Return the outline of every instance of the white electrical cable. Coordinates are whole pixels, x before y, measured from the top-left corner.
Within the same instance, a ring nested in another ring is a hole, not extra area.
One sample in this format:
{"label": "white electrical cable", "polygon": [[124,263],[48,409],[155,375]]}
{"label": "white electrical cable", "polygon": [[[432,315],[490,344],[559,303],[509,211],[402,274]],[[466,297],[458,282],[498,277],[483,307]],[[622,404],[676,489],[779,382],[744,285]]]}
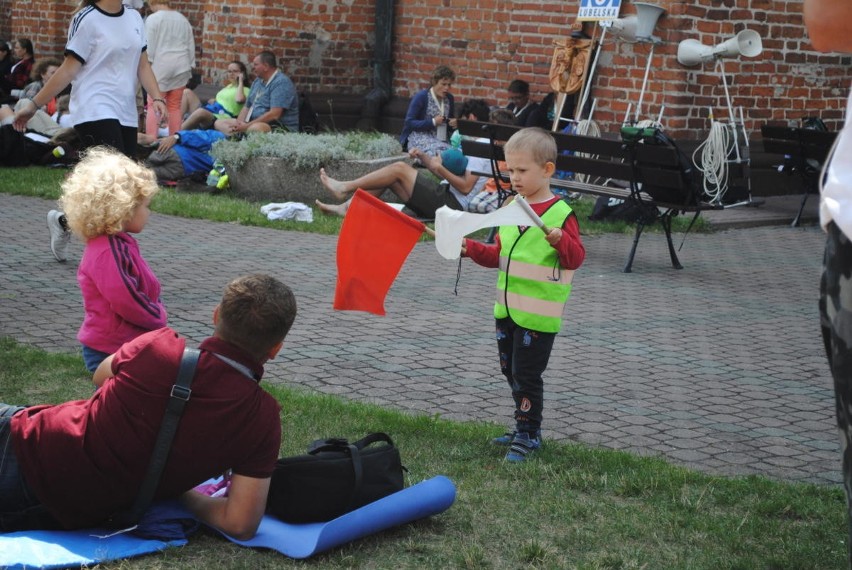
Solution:
{"label": "white electrical cable", "polygon": [[[731,139],[728,126],[712,120],[710,132],[707,138],[694,152],[692,158],[694,166],[703,174],[703,184],[704,192],[709,199],[711,203],[720,203],[728,187],[728,156],[730,151]],[[697,157],[700,153],[700,163]]]}

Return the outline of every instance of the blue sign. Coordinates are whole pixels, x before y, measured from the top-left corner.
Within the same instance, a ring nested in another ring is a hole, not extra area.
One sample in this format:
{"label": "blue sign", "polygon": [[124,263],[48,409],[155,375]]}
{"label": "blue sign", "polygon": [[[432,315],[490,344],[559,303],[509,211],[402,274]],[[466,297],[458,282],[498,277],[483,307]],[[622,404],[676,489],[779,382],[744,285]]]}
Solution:
{"label": "blue sign", "polygon": [[621,5],[621,0],[580,0],[580,6],[577,20],[582,21],[589,21],[612,20],[618,18]]}

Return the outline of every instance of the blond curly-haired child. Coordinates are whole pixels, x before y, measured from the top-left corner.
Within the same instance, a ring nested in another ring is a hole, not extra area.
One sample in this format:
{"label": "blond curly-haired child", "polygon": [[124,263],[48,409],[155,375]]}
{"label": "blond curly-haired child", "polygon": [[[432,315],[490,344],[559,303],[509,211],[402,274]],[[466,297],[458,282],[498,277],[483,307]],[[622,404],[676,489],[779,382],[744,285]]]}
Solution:
{"label": "blond curly-haired child", "polygon": [[101,362],[125,343],[148,331],[164,327],[167,321],[167,311],[160,298],[161,290],[160,283],[142,256],[136,239],[131,235],[141,232],[148,221],[150,200],[159,189],[153,172],[122,154],[106,147],[95,147],[87,152],[63,183],[59,204],[64,210],[67,223],[72,232],[86,243],[77,273],[77,278],[82,295],[85,315],[77,336],[83,347],[83,357],[87,368],[93,372]]}

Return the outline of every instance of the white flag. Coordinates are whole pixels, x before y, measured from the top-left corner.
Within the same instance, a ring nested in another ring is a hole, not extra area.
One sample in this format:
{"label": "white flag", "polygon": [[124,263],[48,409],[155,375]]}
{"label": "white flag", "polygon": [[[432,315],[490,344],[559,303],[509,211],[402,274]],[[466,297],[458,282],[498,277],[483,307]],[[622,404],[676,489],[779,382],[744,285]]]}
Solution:
{"label": "white flag", "polygon": [[543,226],[542,220],[532,210],[524,200],[516,197],[511,203],[493,212],[486,214],[475,214],[452,209],[444,206],[436,210],[435,221],[435,244],[440,255],[446,259],[451,260],[458,259],[461,253],[462,239],[467,235],[479,229],[508,225],[526,226],[531,225]]}

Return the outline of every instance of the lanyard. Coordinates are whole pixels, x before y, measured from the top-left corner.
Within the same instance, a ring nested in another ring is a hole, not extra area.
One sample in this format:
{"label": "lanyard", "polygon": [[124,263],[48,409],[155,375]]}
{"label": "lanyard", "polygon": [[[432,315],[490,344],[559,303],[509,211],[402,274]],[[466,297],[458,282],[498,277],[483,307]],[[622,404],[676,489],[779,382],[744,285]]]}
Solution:
{"label": "lanyard", "polygon": [[445,116],[444,109],[444,104],[447,99],[442,99],[440,104],[434,92],[433,88],[430,88],[429,92],[432,99],[439,108],[441,116]]}
{"label": "lanyard", "polygon": [[532,102],[528,102],[523,108],[515,108],[514,115],[516,117],[520,115],[531,103]]}
{"label": "lanyard", "polygon": [[261,87],[259,87],[255,93],[254,97],[251,99],[249,109],[246,117],[250,120],[252,116],[253,110],[256,104],[257,100],[265,94],[267,90],[269,85],[279,71],[277,68],[265,83],[261,78]]}

